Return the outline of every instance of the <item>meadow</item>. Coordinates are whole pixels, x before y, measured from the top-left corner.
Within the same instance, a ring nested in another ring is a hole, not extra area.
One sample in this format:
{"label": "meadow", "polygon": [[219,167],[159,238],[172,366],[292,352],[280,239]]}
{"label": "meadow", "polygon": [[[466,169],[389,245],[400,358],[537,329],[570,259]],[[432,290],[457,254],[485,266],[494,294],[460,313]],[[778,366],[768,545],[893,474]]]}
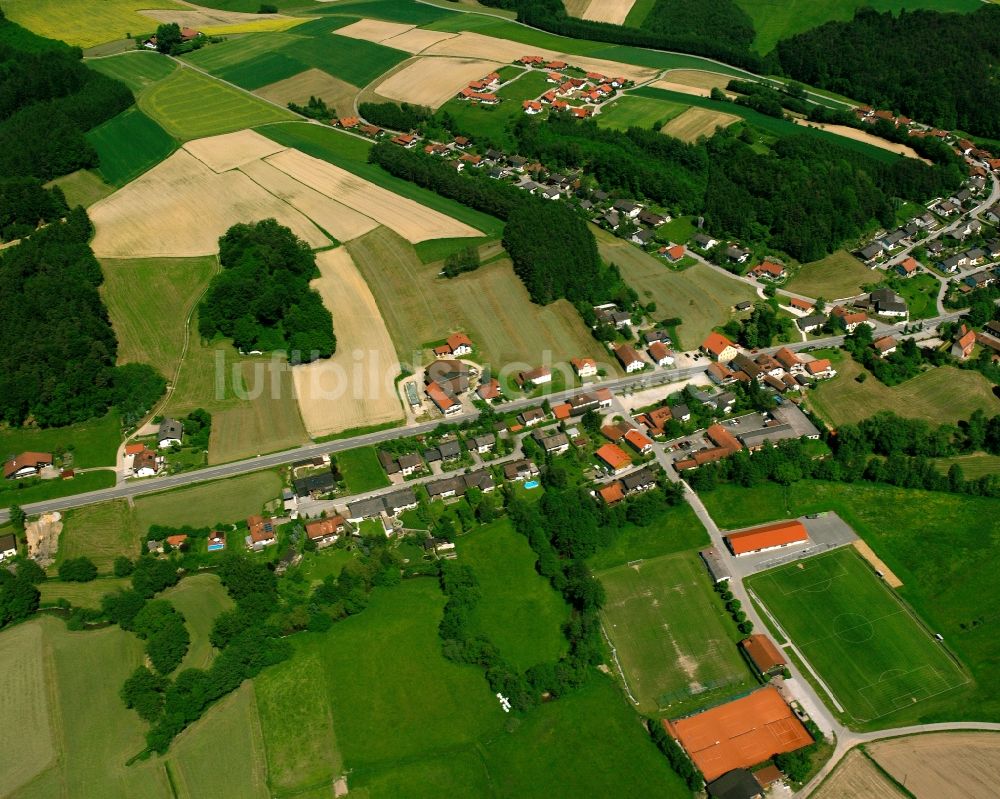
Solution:
{"label": "meadow", "polygon": [[190,647],[178,669],[178,673],[187,668],[196,668],[207,669],[211,664],[216,652],[208,638],[215,620],[220,614],[233,608],[234,603],[216,575],[205,573],[187,577],[161,594],[161,598],[169,600],[185,618],[185,623],[190,635]]}
{"label": "meadow", "polygon": [[107,259],[101,261],[104,282],[100,289],[119,342],[118,363],[146,363],[152,365],[168,379],[172,379],[182,356],[189,315],[218,267],[216,256],[187,258]]}
{"label": "meadow", "polygon": [[46,480],[29,485],[18,486],[0,486],[0,507],[6,507],[13,504],[24,506],[38,502],[111,487],[116,484],[114,471],[102,469],[76,475],[73,479],[64,480],[62,479]]}
{"label": "meadow", "polygon": [[946,366],[932,368],[896,386],[888,387],[869,374],[865,380],[859,383],[856,378],[866,371],[849,356],[833,364],[838,373],[834,378],[824,381],[809,394],[809,405],[833,426],[855,423],[882,410],[890,410],[902,416],[923,419],[934,424],[954,423],[961,419],[968,419],[973,411],[981,408],[988,416],[998,412],[997,401],[992,392],[992,385],[978,372]]}
{"label": "meadow", "polygon": [[99,418],[65,427],[47,428],[0,428],[0,457],[6,460],[10,456],[28,450],[50,452],[72,451],[75,468],[85,468],[114,465],[117,448],[121,439],[120,421],[118,415],[112,411]]}
{"label": "meadow", "polygon": [[602,259],[618,266],[626,282],[637,291],[641,303],[656,302],[655,318],[681,317],[684,323],[678,328],[681,349],[695,348],[714,327],[724,324],[730,317],[734,305],[741,301],[755,299],[754,290],[748,285],[719,274],[703,264],[697,264],[681,272],[671,271],[666,261],[655,257],[605,231],[592,226]]}
{"label": "meadow", "polygon": [[883,273],[870,269],[846,250],[839,250],[820,260],[803,264],[787,284],[788,290],[815,298],[821,297],[827,300],[855,296],[861,292],[864,285],[880,281],[883,277]]}
{"label": "meadow", "polygon": [[945,708],[956,698],[947,694],[970,681],[967,675],[851,548],[843,548],[752,576],[747,583],[831,690],[844,709],[847,720],[856,725],[874,724],[888,726],[923,721],[925,702]]}
{"label": "meadow", "polygon": [[707,533],[687,502],[665,509],[658,513],[652,523],[643,527],[627,524],[620,529],[610,546],[589,558],[588,563],[593,570],[600,571],[624,564],[634,560],[651,559],[707,546],[710,542]]}
{"label": "meadow", "polygon": [[894,290],[904,298],[909,311],[909,319],[912,321],[931,318],[938,314],[937,299],[941,283],[933,276],[926,273],[920,273],[910,278],[893,282]]}
{"label": "meadow", "polygon": [[296,119],[295,115],[251,95],[217,81],[188,67],[176,71],[143,92],[138,99],[139,107],[162,126],[170,134],[181,141],[229,132],[277,121]]}
{"label": "meadow", "polygon": [[[1000,722],[1000,675],[995,664],[1000,663],[1000,621],[988,605],[1000,560],[1000,543],[995,534],[995,521],[1000,513],[1000,500],[859,483],[853,484],[801,481],[786,487],[771,483],[749,489],[725,486],[700,494],[707,508],[720,526],[731,529],[814,513],[834,510],[863,537],[903,583],[898,593],[932,629],[944,635],[946,647],[956,652],[975,677],[976,689],[965,696],[964,707],[976,707],[975,718]],[[956,710],[931,708],[934,722],[969,716]]]}
{"label": "meadow", "polygon": [[646,129],[659,128],[685,111],[687,106],[671,102],[640,97],[625,96],[603,107],[600,114],[596,118],[598,126],[619,130],[625,130],[632,126]]}
{"label": "meadow", "polygon": [[155,122],[134,105],[86,134],[87,141],[97,150],[100,165],[99,171],[105,181],[114,186],[121,186],[169,156],[177,146],[175,141]]}
{"label": "meadow", "polygon": [[539,71],[531,71],[496,92],[501,101],[497,106],[484,106],[453,98],[440,107],[439,114],[449,114],[454,120],[457,128],[484,142],[513,151],[517,145],[509,130],[523,115],[522,100],[534,99],[553,87],[547,83],[545,74]]}
{"label": "meadow", "polygon": [[[87,583],[65,582],[49,579],[39,584],[42,605],[53,605],[60,599],[64,599],[76,607],[91,608],[99,608],[101,599],[104,595],[128,588],[130,584],[129,578],[100,577]],[[123,550],[122,554],[135,555],[131,550]]]}
{"label": "meadow", "polygon": [[114,187],[107,185],[95,171],[89,170],[77,170],[77,171],[55,179],[46,184],[47,188],[57,184],[63,192],[70,208],[80,205],[86,208],[114,192]]}
{"label": "meadow", "polygon": [[502,656],[519,669],[526,669],[538,663],[556,661],[565,651],[567,643],[560,629],[568,618],[568,607],[546,578],[538,574],[535,568],[537,558],[526,538],[514,530],[509,520],[502,519],[479,528],[457,540],[457,550],[460,561],[473,569],[479,581],[481,597],[472,614],[473,628],[484,635],[497,646]]}
{"label": "meadow", "polygon": [[560,300],[547,306],[533,305],[522,283],[515,275],[508,259],[497,261],[450,280],[436,277],[437,267],[422,264],[412,246],[388,228],[381,227],[347,244],[347,248],[375,296],[401,360],[405,365],[430,342],[436,341],[455,331],[465,331],[473,341],[485,360],[497,368],[519,362],[527,366],[537,364],[547,351],[554,363],[588,355],[604,363],[609,358],[586,328],[575,309],[566,301]]}
{"label": "meadow", "polygon": [[695,142],[700,138],[713,136],[718,128],[725,128],[739,121],[739,116],[697,107],[691,107],[662,126],[661,132],[687,142]]}
{"label": "meadow", "polygon": [[357,494],[388,486],[390,482],[378,458],[374,447],[369,446],[338,452],[335,456],[337,466],[344,479],[349,494]]}
{"label": "meadow", "polygon": [[966,479],[973,479],[987,475],[1000,473],[1000,455],[979,454],[975,454],[936,459],[935,463],[942,471],[947,472],[952,465],[956,465],[960,467]]}
{"label": "meadow", "polygon": [[89,68],[124,82],[134,93],[138,94],[155,83],[165,78],[178,69],[176,62],[157,53],[144,50],[140,51],[131,51],[112,57],[91,59],[86,62]]}
{"label": "meadow", "polygon": [[126,500],[113,500],[105,502],[86,506],[65,512],[63,518],[63,528],[59,538],[56,567],[67,559],[84,556],[90,558],[102,574],[110,574],[114,559],[122,554],[134,560],[140,553],[140,539],[134,512]]}
{"label": "meadow", "polygon": [[[156,27],[155,21],[136,12],[140,9],[150,8],[149,3],[142,0],[102,0],[98,4],[84,0],[3,0],[2,9],[7,18],[43,36],[63,40],[70,44],[86,48],[114,40],[153,31]],[[156,7],[163,9],[182,9],[182,5],[169,0],[158,0]]]}
{"label": "meadow", "polygon": [[616,648],[627,685],[637,700],[639,709],[646,714],[686,711],[697,705],[704,705],[752,686],[753,680],[736,647],[739,633],[712,589],[710,580],[696,552],[688,552],[616,567],[598,574],[608,596],[602,614],[606,631]]}
{"label": "meadow", "polygon": [[251,515],[260,513],[264,504],[278,497],[281,489],[281,481],[275,472],[262,471],[169,492],[140,497],[135,500],[136,519],[140,533],[145,533],[152,524],[179,526],[187,525],[198,527],[239,521]]}

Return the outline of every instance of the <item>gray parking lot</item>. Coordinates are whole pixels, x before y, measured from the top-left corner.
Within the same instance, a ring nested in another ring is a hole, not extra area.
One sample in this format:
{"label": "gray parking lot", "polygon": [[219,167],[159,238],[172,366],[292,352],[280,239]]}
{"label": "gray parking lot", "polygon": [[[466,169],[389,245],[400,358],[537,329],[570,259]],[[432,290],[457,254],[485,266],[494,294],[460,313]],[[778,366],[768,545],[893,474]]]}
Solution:
{"label": "gray parking lot", "polygon": [[808,516],[798,517],[809,533],[809,542],[757,554],[746,555],[733,560],[743,577],[849,544],[858,537],[851,527],[834,512],[816,514],[814,519]]}

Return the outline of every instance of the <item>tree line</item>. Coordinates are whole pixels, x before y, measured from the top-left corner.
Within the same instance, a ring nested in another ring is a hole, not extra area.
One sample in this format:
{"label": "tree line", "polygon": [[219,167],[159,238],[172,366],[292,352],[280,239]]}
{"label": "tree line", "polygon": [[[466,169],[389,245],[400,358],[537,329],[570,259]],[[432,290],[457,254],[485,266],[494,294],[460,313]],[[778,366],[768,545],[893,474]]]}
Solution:
{"label": "tree line", "polygon": [[101,415],[117,405],[128,423],[147,412],[165,390],[165,379],[149,365],[133,364],[116,367],[117,341],[98,289],[104,277],[88,243],[94,230],[83,208],[68,212],[65,221],[53,223],[0,253],[0,317],[5,321],[0,328],[0,419],[17,426],[29,419],[39,426],[62,426]]}
{"label": "tree line", "polygon": [[419,127],[432,118],[434,112],[427,107],[404,102],[400,104],[389,102],[380,103],[364,102],[359,104],[359,112],[362,118],[373,124],[383,127],[401,131],[409,131]]}
{"label": "tree line", "polygon": [[68,213],[69,209],[62,191],[57,185],[47,190],[37,178],[15,176],[0,180],[0,242],[9,241],[29,235],[39,226],[60,219]]}
{"label": "tree line", "polygon": [[207,340],[219,335],[232,339],[239,351],[288,351],[295,362],[306,362],[332,356],[336,346],[332,317],[318,293],[308,282],[319,275],[312,250],[290,230],[272,218],[253,223],[233,225],[219,240],[222,271],[214,277],[199,307],[199,331]]}
{"label": "tree line", "polygon": [[989,137],[1000,137],[1000,96],[996,90],[997,64],[1000,57],[1000,8],[986,3],[974,12],[966,14],[922,10],[880,13],[868,8],[859,9],[850,22],[830,22],[779,42],[775,52],[781,70],[795,79],[950,130],[958,129]]}

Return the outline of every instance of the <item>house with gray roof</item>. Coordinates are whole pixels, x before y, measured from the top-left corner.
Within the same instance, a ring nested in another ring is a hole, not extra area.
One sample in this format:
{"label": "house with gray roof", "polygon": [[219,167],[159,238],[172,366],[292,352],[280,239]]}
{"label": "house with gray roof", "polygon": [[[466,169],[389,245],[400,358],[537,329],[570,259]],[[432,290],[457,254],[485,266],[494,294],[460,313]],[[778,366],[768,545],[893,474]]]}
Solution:
{"label": "house with gray roof", "polygon": [[179,445],[182,443],[183,431],[183,424],[179,421],[166,416],[161,422],[159,426],[157,438],[159,448],[163,448],[171,446],[175,444]]}

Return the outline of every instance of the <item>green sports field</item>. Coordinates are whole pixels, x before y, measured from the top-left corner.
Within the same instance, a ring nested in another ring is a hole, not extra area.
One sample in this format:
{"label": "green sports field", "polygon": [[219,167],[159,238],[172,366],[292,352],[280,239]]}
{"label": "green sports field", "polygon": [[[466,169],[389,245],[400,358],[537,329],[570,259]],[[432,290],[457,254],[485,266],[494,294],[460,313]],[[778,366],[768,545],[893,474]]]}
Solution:
{"label": "green sports field", "polygon": [[292,113],[265,102],[249,94],[222,83],[191,68],[177,70],[142,93],[138,100],[140,108],[156,121],[171,135],[181,140],[186,140],[230,132],[257,125],[296,118]]}
{"label": "green sports field", "polygon": [[354,494],[363,493],[371,490],[388,486],[390,482],[379,460],[374,447],[362,447],[337,453],[335,457],[337,465],[343,477],[347,487],[348,493]]}
{"label": "green sports field", "polygon": [[115,186],[121,186],[128,182],[169,156],[177,146],[172,137],[138,108],[133,106],[87,133],[86,138],[98,153],[101,174],[106,182]]}
{"label": "green sports field", "polygon": [[846,547],[750,577],[748,587],[758,596],[844,708],[844,717],[853,724],[876,722],[881,726],[918,722],[922,717],[922,703],[965,685],[970,679],[852,549]]}
{"label": "green sports field", "polygon": [[598,574],[608,596],[602,613],[605,629],[615,647],[627,685],[644,713],[679,713],[713,703],[751,686],[753,680],[736,647],[738,632],[713,590],[708,576],[696,553],[690,552],[620,566]]}
{"label": "green sports field", "polygon": [[632,126],[645,129],[658,128],[679,115],[689,107],[678,103],[648,98],[625,96],[602,108],[601,112],[596,118],[598,126],[619,130],[625,130]]}

